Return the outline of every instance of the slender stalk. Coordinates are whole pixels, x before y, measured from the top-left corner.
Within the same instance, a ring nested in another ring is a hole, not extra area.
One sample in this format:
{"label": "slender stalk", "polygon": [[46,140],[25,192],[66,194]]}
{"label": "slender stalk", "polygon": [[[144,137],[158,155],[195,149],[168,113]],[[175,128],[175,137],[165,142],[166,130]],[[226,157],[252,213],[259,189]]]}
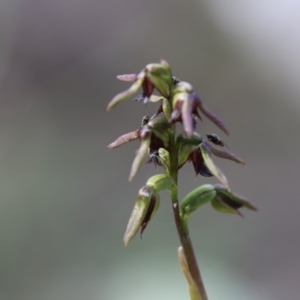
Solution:
{"label": "slender stalk", "polygon": [[191,239],[189,233],[187,221],[181,218],[178,197],[177,180],[178,182],[178,149],[176,149],[175,138],[175,125],[174,128],[173,133],[170,137],[170,145],[169,149],[170,161],[170,176],[172,176],[176,184],[171,190],[171,197],[174,217],[177,230],[180,241],[183,248],[184,253],[189,270],[192,277],[199,291],[200,300],[208,300],[208,299],[203,282],[196,258]]}

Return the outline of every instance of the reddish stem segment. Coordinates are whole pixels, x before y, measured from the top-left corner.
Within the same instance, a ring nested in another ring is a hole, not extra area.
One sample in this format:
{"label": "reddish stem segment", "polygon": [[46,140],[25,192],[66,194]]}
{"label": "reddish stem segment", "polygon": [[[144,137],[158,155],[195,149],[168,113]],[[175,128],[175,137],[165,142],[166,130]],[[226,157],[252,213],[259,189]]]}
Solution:
{"label": "reddish stem segment", "polygon": [[171,193],[171,197],[174,217],[177,230],[184,253],[187,264],[191,275],[194,281],[197,286],[202,300],[208,300],[208,299],[203,282],[196,258],[192,243],[189,234],[187,221],[186,221],[181,218],[178,197],[177,185],[178,177],[178,149],[176,149],[175,138],[175,125],[174,128],[174,132],[172,136],[170,136],[170,145],[169,149],[170,161],[170,176],[172,176],[176,184],[170,191]]}

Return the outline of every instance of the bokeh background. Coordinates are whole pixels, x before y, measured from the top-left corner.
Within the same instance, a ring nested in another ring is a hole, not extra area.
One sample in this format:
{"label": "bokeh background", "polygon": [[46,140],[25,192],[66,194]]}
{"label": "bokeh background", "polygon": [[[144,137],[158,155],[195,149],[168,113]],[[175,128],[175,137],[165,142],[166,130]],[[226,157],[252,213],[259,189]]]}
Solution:
{"label": "bokeh background", "polygon": [[[127,248],[123,247],[122,238],[138,190],[156,170],[153,165],[144,166],[134,183],[128,183],[129,170],[138,141],[109,152],[105,146],[121,134],[138,128],[142,115],[153,113],[157,107],[128,101],[107,114],[106,107],[109,100],[129,85],[114,79],[119,74],[138,72],[148,63],[166,59],[172,67],[174,75],[191,83],[207,105],[222,117],[232,134],[227,138],[205,118],[198,128],[201,133],[215,132],[220,135],[235,153],[246,160],[247,168],[226,161],[216,160],[227,176],[234,190],[246,196],[259,207],[259,213],[245,212],[245,218],[217,213],[208,205],[191,216],[191,233],[210,300],[227,299],[300,300],[299,158],[300,150],[300,68],[299,1],[243,0],[209,1],[147,0],[45,0],[0,0],[0,287],[0,299],[49,300],[188,299],[186,282],[180,270],[176,255],[179,244],[167,193],[163,193],[161,207],[141,240],[137,238]],[[203,183],[216,181],[199,177],[195,180],[192,165],[185,165],[180,176],[181,196]]]}

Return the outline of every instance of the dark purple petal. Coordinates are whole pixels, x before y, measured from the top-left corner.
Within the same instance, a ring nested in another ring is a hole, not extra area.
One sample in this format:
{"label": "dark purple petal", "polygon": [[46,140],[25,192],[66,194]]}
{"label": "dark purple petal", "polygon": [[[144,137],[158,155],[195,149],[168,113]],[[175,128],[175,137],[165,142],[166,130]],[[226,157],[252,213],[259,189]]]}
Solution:
{"label": "dark purple petal", "polygon": [[152,116],[151,117],[150,119],[152,119],[156,117],[162,112],[163,112],[163,107],[164,106],[160,105],[156,113]]}
{"label": "dark purple petal", "polygon": [[204,105],[202,101],[199,97],[198,95],[194,94],[194,97],[197,97],[198,101],[198,106],[202,113],[208,118],[217,126],[222,130],[228,135],[229,135],[229,133],[223,121],[213,112]]}
{"label": "dark purple petal", "polygon": [[198,147],[191,153],[189,160],[192,161],[196,176],[199,174],[205,177],[212,177],[213,175],[207,167],[205,163],[201,153]]}
{"label": "dark purple petal", "polygon": [[211,150],[213,154],[217,156],[222,158],[231,160],[237,163],[244,165],[246,165],[244,161],[231,152],[223,150],[219,150],[212,147],[211,146]]}
{"label": "dark purple petal", "polygon": [[144,100],[144,103],[147,103],[152,94],[154,90],[154,86],[150,80],[146,77],[142,84],[143,92],[142,96]]}
{"label": "dark purple petal", "polygon": [[152,153],[153,153],[157,151],[161,148],[164,148],[164,142],[160,139],[153,133],[152,132],[151,139],[149,148],[149,152]]}
{"label": "dark purple petal", "polygon": [[218,197],[225,203],[232,208],[237,209],[241,208],[243,205],[232,200],[226,195],[221,193],[218,193]]}

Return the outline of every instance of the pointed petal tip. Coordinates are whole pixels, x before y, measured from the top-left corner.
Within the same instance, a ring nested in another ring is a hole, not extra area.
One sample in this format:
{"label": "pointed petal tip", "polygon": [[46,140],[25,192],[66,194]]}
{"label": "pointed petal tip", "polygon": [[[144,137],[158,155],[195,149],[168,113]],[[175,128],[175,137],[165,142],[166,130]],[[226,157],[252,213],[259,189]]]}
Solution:
{"label": "pointed petal tip", "polygon": [[147,223],[141,225],[140,234],[140,239],[142,239],[143,233],[147,226]]}
{"label": "pointed petal tip", "polygon": [[[250,209],[254,211],[259,211],[257,207],[252,204],[251,205],[250,203],[251,207]],[[249,207],[248,206],[248,208],[249,208]]]}
{"label": "pointed petal tip", "polygon": [[134,172],[132,172],[129,176],[128,181],[131,182],[133,181],[137,174],[137,172],[132,173]]}
{"label": "pointed petal tip", "polygon": [[124,74],[122,75],[117,75],[116,78],[121,81],[125,81],[130,82],[134,81],[136,78],[136,74]]}
{"label": "pointed petal tip", "polygon": [[201,112],[209,119],[227,135],[229,136],[229,132],[226,126],[222,120],[212,111],[208,108],[201,102],[200,101],[198,106]]}
{"label": "pointed petal tip", "polygon": [[244,218],[244,215],[238,210],[237,209],[237,213],[240,217]]}
{"label": "pointed petal tip", "polygon": [[218,125],[217,122],[219,121],[215,122],[211,120],[211,121],[215,123],[215,126],[216,124],[219,128],[220,129],[228,136],[230,136],[230,134],[226,126],[223,122],[224,121],[219,120],[220,122]]}

